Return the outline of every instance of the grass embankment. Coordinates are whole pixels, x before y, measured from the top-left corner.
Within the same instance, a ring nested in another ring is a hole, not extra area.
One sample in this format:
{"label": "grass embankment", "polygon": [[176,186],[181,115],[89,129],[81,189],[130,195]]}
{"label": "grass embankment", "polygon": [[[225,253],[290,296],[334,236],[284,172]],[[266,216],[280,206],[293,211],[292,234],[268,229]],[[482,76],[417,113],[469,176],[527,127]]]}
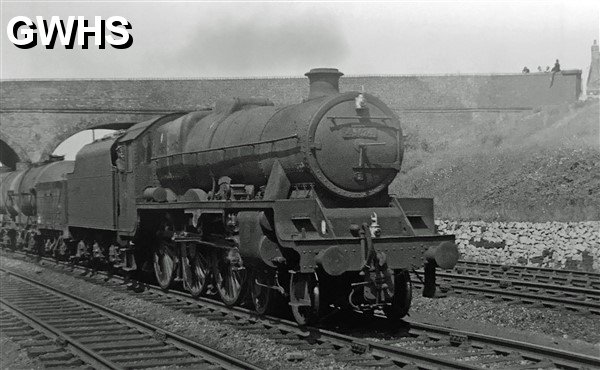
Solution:
{"label": "grass embankment", "polygon": [[391,192],[402,196],[435,198],[436,218],[467,220],[560,221],[600,220],[600,125],[598,99],[561,106],[544,107],[524,114],[506,114],[488,118],[478,117],[462,122],[405,125],[404,130],[408,137],[402,172],[391,187]]}

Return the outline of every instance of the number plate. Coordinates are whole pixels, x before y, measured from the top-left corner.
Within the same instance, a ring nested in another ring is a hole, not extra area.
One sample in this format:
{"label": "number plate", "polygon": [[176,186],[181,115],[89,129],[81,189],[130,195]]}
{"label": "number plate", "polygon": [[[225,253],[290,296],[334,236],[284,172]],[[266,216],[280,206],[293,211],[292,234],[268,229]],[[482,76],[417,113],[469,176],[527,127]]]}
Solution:
{"label": "number plate", "polygon": [[342,134],[345,139],[365,138],[372,139],[377,139],[377,129],[370,127],[348,127],[343,129]]}

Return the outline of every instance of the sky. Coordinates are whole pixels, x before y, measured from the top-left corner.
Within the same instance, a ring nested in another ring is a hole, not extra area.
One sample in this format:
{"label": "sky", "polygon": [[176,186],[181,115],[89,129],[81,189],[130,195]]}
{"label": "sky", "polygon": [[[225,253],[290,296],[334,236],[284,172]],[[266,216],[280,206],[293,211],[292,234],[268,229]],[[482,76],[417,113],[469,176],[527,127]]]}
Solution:
{"label": "sky", "polygon": [[[2,24],[1,79],[44,78],[178,78],[276,76],[300,76],[311,68],[319,66],[336,67],[348,75],[379,74],[519,73],[525,65],[534,71],[539,64],[544,68],[558,58],[563,69],[583,69],[585,79],[590,59],[590,46],[599,33],[600,1],[522,1],[318,2],[177,2],[173,1],[65,2],[52,1],[36,2],[2,0]],[[68,16],[124,16],[132,25],[133,45],[127,49],[82,49],[78,46],[71,50],[58,46],[49,51],[41,45],[27,50],[16,48],[7,37],[7,21],[18,15],[33,17]]]}
{"label": "sky", "polygon": [[54,150],[53,154],[58,155],[64,155],[66,160],[74,160],[77,153],[84,145],[90,143],[96,139],[99,139],[114,132],[114,130],[109,130],[99,129],[97,130],[85,130],[78,133],[68,138],[64,141]]}

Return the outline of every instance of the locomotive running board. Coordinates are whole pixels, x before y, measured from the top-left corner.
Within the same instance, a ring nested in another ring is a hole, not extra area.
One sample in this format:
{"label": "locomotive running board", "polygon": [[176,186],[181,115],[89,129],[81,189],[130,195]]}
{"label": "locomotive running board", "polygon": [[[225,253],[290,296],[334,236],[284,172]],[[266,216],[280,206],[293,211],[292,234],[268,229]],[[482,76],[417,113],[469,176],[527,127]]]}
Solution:
{"label": "locomotive running board", "polygon": [[275,201],[259,200],[261,201],[249,200],[237,200],[233,201],[230,200],[226,201],[209,201],[187,202],[166,202],[162,203],[152,202],[140,202],[136,203],[137,209],[144,210],[158,210],[162,209],[166,210],[179,209],[202,209],[213,210],[217,209],[238,210],[251,210],[256,211],[265,210],[273,208]]}

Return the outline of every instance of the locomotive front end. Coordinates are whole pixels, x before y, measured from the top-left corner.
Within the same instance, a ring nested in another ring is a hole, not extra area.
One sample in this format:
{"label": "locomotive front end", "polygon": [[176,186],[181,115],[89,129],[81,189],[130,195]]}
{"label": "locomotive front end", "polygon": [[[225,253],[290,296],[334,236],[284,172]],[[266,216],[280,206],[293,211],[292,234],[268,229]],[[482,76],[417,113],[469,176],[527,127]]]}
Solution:
{"label": "locomotive front end", "polygon": [[[436,267],[450,269],[457,263],[459,254],[453,235],[440,235],[436,233],[433,214],[433,203],[431,199],[397,198],[390,197],[387,205],[367,207],[327,207],[319,202],[315,205],[308,199],[303,201],[297,200],[292,204],[288,201],[276,201],[274,220],[279,243],[284,247],[284,254],[289,265],[297,266],[299,276],[310,281],[314,273],[320,290],[320,305],[331,306],[347,306],[363,311],[382,309],[392,319],[398,319],[406,315],[410,307],[412,290],[409,273],[424,267],[425,284],[423,295],[433,297],[436,289],[435,274]],[[297,302],[316,302],[301,295]]]}
{"label": "locomotive front end", "polygon": [[291,278],[290,303],[297,321],[310,320],[311,315],[322,315],[324,308],[349,306],[362,311],[381,309],[392,319],[399,319],[408,313],[412,296],[412,287],[409,273],[421,268],[425,270],[424,296],[433,296],[435,292],[435,267],[451,269],[458,261],[458,249],[452,236],[438,235],[435,228],[432,199],[398,198],[388,195],[388,187],[400,170],[404,151],[403,135],[399,119],[387,105],[374,96],[364,92],[338,92],[338,79],[342,74],[335,69],[312,69],[307,75],[310,80],[310,92],[305,104],[318,103],[307,125],[305,160],[315,184],[315,190],[302,190],[303,184],[293,184],[290,199],[277,201],[274,207],[273,226],[287,264],[299,272]]}

